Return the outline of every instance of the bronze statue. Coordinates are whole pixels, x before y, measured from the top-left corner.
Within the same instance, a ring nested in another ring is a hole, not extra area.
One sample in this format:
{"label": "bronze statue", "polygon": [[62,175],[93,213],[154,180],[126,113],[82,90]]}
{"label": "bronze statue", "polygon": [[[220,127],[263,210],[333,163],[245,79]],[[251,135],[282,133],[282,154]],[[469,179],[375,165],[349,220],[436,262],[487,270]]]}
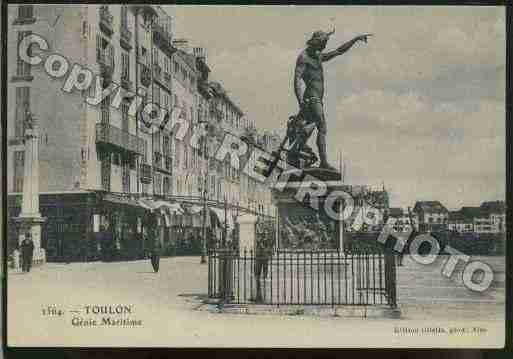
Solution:
{"label": "bronze statue", "polygon": [[[291,116],[288,123],[287,136],[289,143],[289,162],[298,167],[308,166],[316,162],[317,158],[310,147],[306,143],[316,127],[318,131],[317,144],[320,163],[319,167],[337,172],[335,168],[328,163],[327,154],[326,137],[327,129],[323,106],[324,86],[324,76],[322,63],[346,52],[358,41],[367,42],[367,38],[372,34],[360,35],[345,43],[333,51],[322,52],[325,48],[329,38],[334,32],[315,31],[307,43],[307,47],[298,56],[295,68],[294,83],[294,90],[299,106],[299,113],[295,116]],[[301,158],[304,165],[299,164]]]}

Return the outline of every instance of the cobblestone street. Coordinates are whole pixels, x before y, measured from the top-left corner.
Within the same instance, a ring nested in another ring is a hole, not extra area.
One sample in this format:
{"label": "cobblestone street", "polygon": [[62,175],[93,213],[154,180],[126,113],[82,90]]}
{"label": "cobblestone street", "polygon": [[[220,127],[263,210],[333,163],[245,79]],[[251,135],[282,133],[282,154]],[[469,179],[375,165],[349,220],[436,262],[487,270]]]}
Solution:
{"label": "cobblestone street", "polygon": [[[207,291],[207,265],[199,265],[199,257],[175,257],[161,259],[159,274],[153,272],[149,261],[103,263],[99,262],[63,264],[50,263],[36,268],[29,274],[9,272],[8,283],[8,331],[9,344],[29,343],[40,346],[65,344],[69,346],[86,344],[96,346],[309,346],[336,347],[345,342],[357,345],[371,345],[367,337],[351,337],[354,328],[365,328],[377,346],[397,345],[402,346],[415,345],[426,346],[427,340],[432,344],[445,342],[443,336],[403,336],[394,334],[394,327],[434,326],[448,328],[455,326],[480,326],[487,330],[483,343],[499,345],[504,313],[504,260],[500,257],[482,258],[494,268],[497,281],[491,289],[482,294],[471,292],[460,284],[441,276],[439,261],[430,266],[422,266],[405,257],[403,267],[398,267],[398,301],[404,317],[399,320],[376,318],[337,318],[333,317],[220,314],[197,310]],[[142,325],[137,327],[75,326],[71,324],[74,317],[88,319],[84,308],[88,305],[127,305],[133,309],[128,318],[142,321]],[[474,337],[470,335],[460,335],[451,342],[453,346],[469,345]],[[43,315],[42,311],[49,306],[63,311],[63,315]]]}

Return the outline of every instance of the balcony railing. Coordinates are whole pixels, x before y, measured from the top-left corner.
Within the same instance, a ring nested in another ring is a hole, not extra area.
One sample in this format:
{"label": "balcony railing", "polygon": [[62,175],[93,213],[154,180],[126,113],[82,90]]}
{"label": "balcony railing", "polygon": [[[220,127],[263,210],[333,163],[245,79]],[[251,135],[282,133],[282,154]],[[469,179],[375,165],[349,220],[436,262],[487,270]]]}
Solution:
{"label": "balcony railing", "polygon": [[141,163],[140,168],[140,181],[143,183],[151,183],[153,175],[152,174],[152,169],[151,165],[145,163]]}
{"label": "balcony railing", "polygon": [[132,48],[132,32],[127,28],[121,25],[120,30],[120,45],[127,50],[131,50]]}
{"label": "balcony railing", "polygon": [[123,150],[141,155],[143,154],[144,146],[144,140],[133,135],[126,131],[124,131],[107,123],[97,123],[96,126],[96,143],[109,146],[112,146]]}
{"label": "balcony railing", "polygon": [[113,33],[113,15],[111,14],[107,5],[102,5],[99,10],[100,20],[100,26],[101,30],[107,34],[110,37]]}

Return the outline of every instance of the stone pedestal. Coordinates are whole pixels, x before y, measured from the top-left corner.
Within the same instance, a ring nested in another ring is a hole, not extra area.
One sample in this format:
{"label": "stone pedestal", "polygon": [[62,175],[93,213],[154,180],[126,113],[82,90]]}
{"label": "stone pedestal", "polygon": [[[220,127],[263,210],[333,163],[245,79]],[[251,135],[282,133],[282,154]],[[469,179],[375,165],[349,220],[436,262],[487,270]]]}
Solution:
{"label": "stone pedestal", "polygon": [[246,253],[249,257],[250,253],[255,253],[256,245],[256,230],[255,225],[257,221],[257,217],[251,214],[247,214],[238,217],[239,229],[239,253],[241,257]]}
{"label": "stone pedestal", "polygon": [[20,216],[13,219],[17,223],[19,244],[24,240],[27,233],[30,233],[34,245],[33,260],[34,265],[44,264],[46,261],[45,249],[41,248],[41,224],[45,222],[45,218],[42,217],[39,210],[39,170],[38,129],[36,120],[29,115],[26,125],[25,136],[25,148],[23,190],[22,206]]}
{"label": "stone pedestal", "polygon": [[[344,250],[344,225],[341,214],[343,209],[343,196],[332,196],[336,191],[350,193],[350,187],[341,183],[341,175],[337,172],[316,168],[288,171],[283,173],[273,188],[273,199],[278,211],[279,231],[278,249],[301,249],[310,250],[323,249]],[[319,188],[319,196],[313,193]]]}

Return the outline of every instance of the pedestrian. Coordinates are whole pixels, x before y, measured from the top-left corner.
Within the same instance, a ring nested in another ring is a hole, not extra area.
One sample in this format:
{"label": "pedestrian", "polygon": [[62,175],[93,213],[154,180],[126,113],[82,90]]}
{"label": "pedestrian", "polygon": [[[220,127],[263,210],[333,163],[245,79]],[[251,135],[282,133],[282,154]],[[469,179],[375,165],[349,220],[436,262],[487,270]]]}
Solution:
{"label": "pedestrian", "polygon": [[22,267],[22,271],[27,273],[30,272],[33,256],[34,245],[31,237],[31,233],[27,232],[24,239],[21,244]]}
{"label": "pedestrian", "polygon": [[160,240],[156,239],[152,249],[151,258],[151,259],[152,266],[156,274],[159,270],[159,264],[160,260],[161,248]]}

